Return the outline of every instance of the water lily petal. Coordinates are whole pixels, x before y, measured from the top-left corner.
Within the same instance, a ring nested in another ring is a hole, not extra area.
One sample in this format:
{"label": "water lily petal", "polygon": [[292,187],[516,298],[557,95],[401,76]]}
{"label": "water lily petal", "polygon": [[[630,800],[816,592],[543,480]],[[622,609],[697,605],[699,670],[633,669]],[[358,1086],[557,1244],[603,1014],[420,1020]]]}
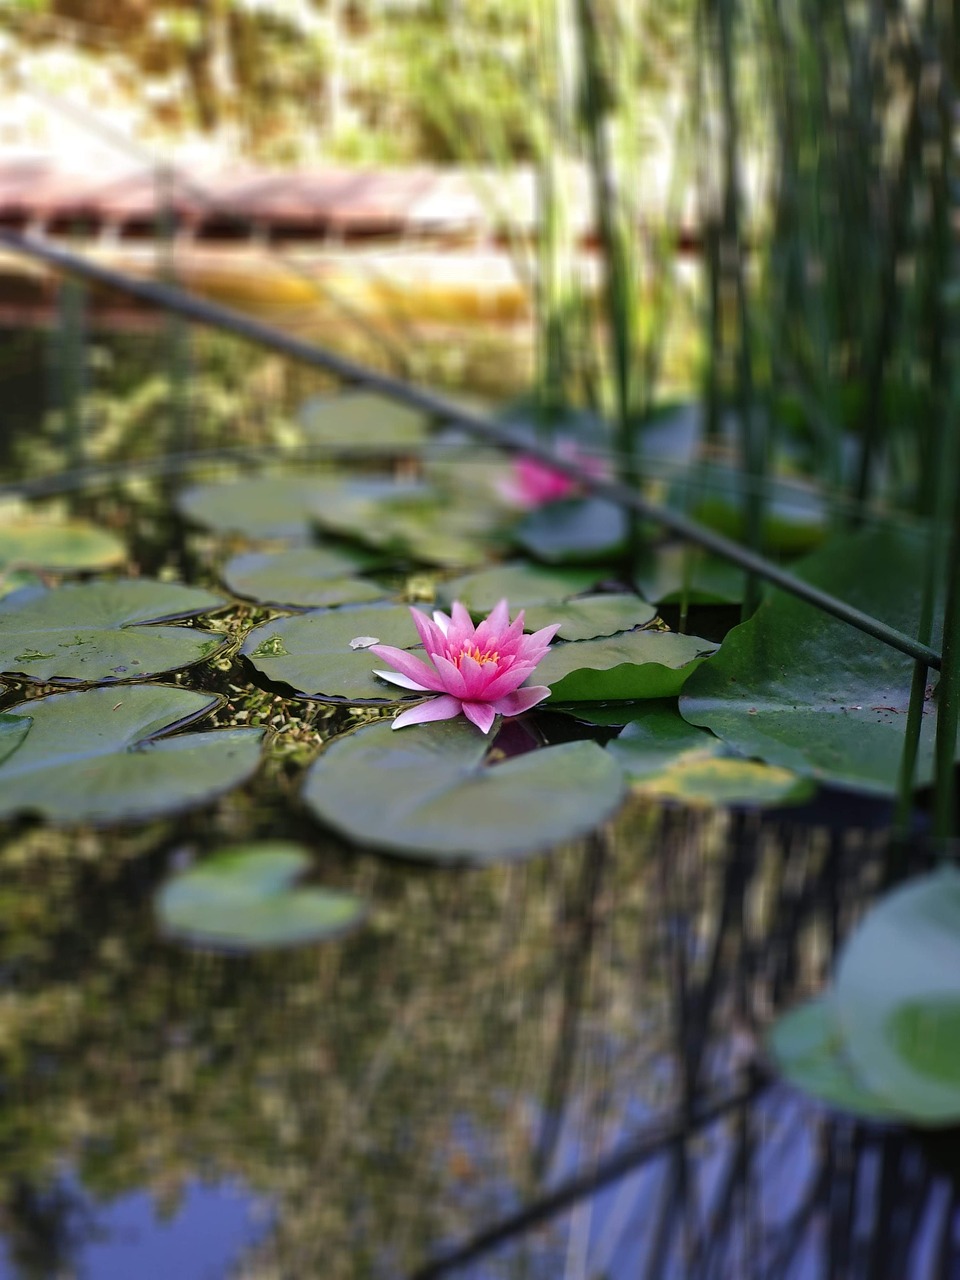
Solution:
{"label": "water lily petal", "polygon": [[528,710],[542,701],[550,695],[550,689],[546,686],[532,686],[519,689],[499,699],[492,705],[494,710],[505,716],[516,716]]}
{"label": "water lily petal", "polygon": [[375,669],[373,674],[384,680],[404,688],[420,692],[434,692],[426,686],[407,676],[395,672],[379,670]]}
{"label": "water lily petal", "polygon": [[462,631],[469,635],[473,635],[473,623],[468,611],[462,603],[458,601],[454,601],[452,605],[451,612],[452,623],[457,629]]}
{"label": "water lily petal", "polygon": [[376,645],[371,647],[370,651],[385,660],[403,674],[418,682],[422,689],[444,693],[444,685],[438,673],[407,651],[389,645]]}
{"label": "water lily petal", "polygon": [[558,623],[551,624],[533,633],[529,636],[525,637],[524,644],[527,649],[540,648],[542,647],[544,651],[553,639],[562,624]]}
{"label": "water lily petal", "polygon": [[510,625],[508,601],[503,597],[495,606],[487,618],[480,622],[476,629],[476,642],[479,649],[495,648]]}
{"label": "water lily petal", "polygon": [[433,621],[445,637],[448,634],[451,623],[451,619],[442,611],[436,610],[433,614]]}
{"label": "water lily petal", "polygon": [[486,687],[484,695],[487,700],[495,700],[519,688],[535,669],[535,663],[513,663],[506,669],[502,668]]}
{"label": "water lily petal", "polygon": [[467,696],[467,684],[461,672],[455,664],[443,654],[438,653],[433,656],[433,660],[442,681],[443,691],[457,697]]}
{"label": "water lily petal", "polygon": [[445,694],[425,701],[401,713],[393,720],[392,729],[398,729],[413,724],[452,719],[461,713],[461,704],[459,700]]}
{"label": "water lily petal", "polygon": [[492,705],[486,702],[465,701],[461,704],[463,714],[479,728],[484,734],[488,733],[495,719],[495,711]]}
{"label": "water lily petal", "polygon": [[421,640],[428,654],[432,657],[436,652],[446,652],[446,640],[443,630],[418,610],[411,608],[411,614]]}
{"label": "water lily petal", "polygon": [[489,680],[487,672],[492,676],[496,670],[495,664],[491,663],[483,664],[479,663],[467,654],[462,654],[460,659],[459,668],[465,687],[465,697],[473,701],[485,698],[485,690]]}

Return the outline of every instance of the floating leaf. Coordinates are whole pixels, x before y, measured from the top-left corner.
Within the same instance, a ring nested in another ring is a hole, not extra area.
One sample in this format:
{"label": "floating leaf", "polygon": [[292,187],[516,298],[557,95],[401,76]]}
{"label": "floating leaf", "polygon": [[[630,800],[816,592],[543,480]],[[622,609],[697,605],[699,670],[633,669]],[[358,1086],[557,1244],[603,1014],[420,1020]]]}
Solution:
{"label": "floating leaf", "polygon": [[577,742],[536,750],[492,766],[485,763],[489,741],[468,722],[457,720],[416,726],[395,731],[387,721],[366,726],[333,742],[311,767],[304,786],[304,800],[318,818],[354,841],[410,858],[443,862],[489,862],[525,855],[586,834],[614,813],[623,795],[623,779],[614,760],[593,742]]}
{"label": "floating leaf", "polygon": [[868,1088],[920,1124],[943,1124],[960,1122],[960,872],[948,866],[910,882],[884,897],[866,916],[844,947],[836,969],[833,1001],[849,1061]]}
{"label": "floating leaf", "polygon": [[224,599],[197,588],[142,579],[121,579],[63,585],[48,591],[29,590],[0,599],[0,670],[42,683],[102,683],[132,680],[187,666],[217,652],[225,645],[227,637],[195,628],[148,625],[161,620],[186,617],[224,606]]}
{"label": "floating leaf", "polygon": [[[718,654],[690,679],[680,702],[681,713],[689,722],[709,728],[742,754],[841,785],[888,795],[896,791],[913,668],[912,661],[897,651],[785,593],[773,592],[764,599],[753,618],[729,632]],[[910,634],[916,632],[924,550],[918,542],[896,531],[873,530],[834,540],[802,565],[803,578]],[[931,781],[935,724],[934,702],[926,703],[918,763],[918,783]]]}
{"label": "floating leaf", "polygon": [[284,539],[306,543],[311,539],[314,506],[324,490],[332,488],[334,483],[328,479],[320,481],[289,477],[257,477],[194,486],[180,493],[176,504],[181,513],[195,523],[225,534],[243,534],[252,539]]}
{"label": "floating leaf", "polygon": [[300,409],[299,419],[306,436],[314,444],[323,443],[333,450],[339,448],[383,451],[387,449],[409,451],[420,446],[429,438],[428,419],[421,413],[374,394],[359,392],[348,392],[331,396],[318,396],[308,399]]}
{"label": "floating leaf", "polygon": [[588,590],[597,583],[600,576],[596,570],[578,569],[548,569],[537,567],[522,560],[489,568],[440,584],[437,589],[438,604],[447,608],[457,599],[474,615],[488,614],[501,599],[506,598],[513,614],[520,608],[527,608],[535,605],[559,603]]}
{"label": "floating leaf", "polygon": [[824,997],[801,1005],[778,1018],[768,1033],[767,1045],[781,1075],[797,1088],[832,1107],[851,1114],[871,1119],[890,1119],[898,1116],[893,1107],[869,1090],[859,1077],[847,1055],[831,997]]}
{"label": "floating leaf", "polygon": [[17,748],[0,766],[0,817],[34,812],[57,824],[91,823],[105,824],[170,815],[204,803],[244,781],[258,766],[262,729],[222,729],[164,737],[217,707],[219,698],[182,688],[153,684],[137,684],[121,688],[100,688],[56,694],[15,705],[9,714],[28,716],[33,724]]}
{"label": "floating leaf", "polygon": [[293,617],[275,619],[251,630],[240,650],[269,680],[285,684],[306,697],[354,703],[396,704],[405,695],[374,675],[374,668],[384,664],[364,649],[354,647],[353,640],[368,634],[380,637],[378,642],[412,650],[420,643],[407,607],[385,604],[310,611]]}
{"label": "floating leaf", "polygon": [[718,557],[710,556],[695,546],[668,545],[652,549],[642,557],[635,573],[635,584],[644,597],[657,605],[679,603],[685,598],[691,604],[736,604],[742,601],[745,588],[745,576],[742,570]]}
{"label": "floating leaf", "polygon": [[168,935],[195,945],[241,950],[254,950],[306,944],[338,936],[358,923],[365,913],[365,902],[355,895],[312,887],[294,887],[313,862],[308,851],[299,845],[283,841],[265,841],[223,849],[167,881],[156,897],[157,916]]}
{"label": "floating leaf", "polygon": [[668,632],[637,630],[599,639],[555,644],[538,666],[535,675],[537,682],[551,686],[551,701],[614,701],[675,696],[698,665],[715,650],[716,646],[701,638]]}
{"label": "floating leaf", "polygon": [[624,550],[629,522],[623,509],[611,501],[599,498],[572,498],[548,503],[529,513],[511,530],[512,539],[538,559],[550,564],[594,563],[612,560]]}
{"label": "floating leaf", "polygon": [[236,595],[280,608],[318,607],[363,603],[384,597],[385,589],[370,581],[352,576],[365,564],[361,554],[318,547],[297,547],[274,553],[248,553],[233,557],[225,567],[222,575],[225,582]]}
{"label": "floating leaf", "polygon": [[[764,495],[763,546],[765,550],[796,554],[809,550],[823,541],[828,525],[828,514],[822,494],[812,486],[799,481],[768,477],[762,482]],[[743,471],[717,463],[702,463],[684,473],[683,479],[675,482],[669,498],[671,505],[680,507],[698,521],[736,540],[742,540],[746,535],[743,510],[743,485],[749,482]]]}
{"label": "floating leaf", "polygon": [[342,482],[319,497],[313,507],[314,521],[327,530],[390,554],[418,559],[435,566],[450,567],[472,566],[484,562],[483,540],[493,527],[492,509],[474,501],[454,500],[423,484],[400,484],[389,480],[367,479]]}
{"label": "floating leaf", "polygon": [[581,597],[557,604],[534,606],[525,610],[525,631],[532,632],[557,621],[561,624],[556,636],[560,640],[577,641],[613,635],[650,622],[656,615],[655,609],[633,593],[611,593]]}
{"label": "floating leaf", "polygon": [[114,534],[84,521],[53,519],[39,515],[25,515],[4,519],[0,531],[0,568],[60,571],[106,569],[122,563],[127,555],[124,545]]}
{"label": "floating leaf", "polygon": [[636,714],[616,739],[606,745],[637,792],[694,805],[737,807],[768,807],[805,800],[813,791],[812,783],[784,769],[728,756],[722,743],[715,736],[682,720],[674,700],[650,702],[648,711]]}

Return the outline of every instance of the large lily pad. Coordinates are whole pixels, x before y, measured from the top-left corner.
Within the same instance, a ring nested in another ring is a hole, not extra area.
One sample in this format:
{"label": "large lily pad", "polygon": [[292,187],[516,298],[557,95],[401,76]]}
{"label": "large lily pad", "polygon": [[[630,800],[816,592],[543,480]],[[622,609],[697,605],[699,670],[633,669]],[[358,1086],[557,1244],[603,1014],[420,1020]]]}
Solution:
{"label": "large lily pad", "polygon": [[366,909],[364,901],[356,895],[313,887],[296,887],[296,883],[313,864],[307,849],[287,841],[267,841],[222,849],[168,880],[156,897],[156,913],[167,935],[198,946],[248,951],[307,944],[338,936],[361,921]]}
{"label": "large lily pad", "polygon": [[0,522],[0,570],[30,569],[64,571],[107,569],[122,563],[126,555],[124,544],[113,534],[85,521],[58,519],[36,514],[20,514]]}
{"label": "large lily pad", "polygon": [[26,736],[32,722],[29,716],[23,715],[0,714],[0,765],[16,751]]}
{"label": "large lily pad", "polygon": [[223,580],[237,595],[280,608],[317,607],[364,603],[383,598],[387,591],[371,581],[353,576],[370,561],[361,553],[318,547],[297,547],[274,553],[249,553],[236,556],[223,568]]}
{"label": "large lily pad", "polygon": [[613,635],[650,622],[656,615],[656,609],[632,593],[609,593],[575,598],[559,604],[533,606],[525,610],[525,631],[532,632],[556,622],[560,623],[557,639],[567,641],[575,641]]}
{"label": "large lily pad", "polygon": [[902,1115],[886,1101],[871,1091],[859,1076],[848,1056],[832,999],[827,996],[803,1004],[777,1019],[767,1035],[767,1046],[781,1075],[800,1090],[840,1111],[870,1119],[892,1119]]}
{"label": "large lily pad", "polygon": [[377,395],[363,392],[350,392],[331,396],[315,396],[306,401],[298,413],[303,432],[312,443],[324,444],[334,451],[340,448],[346,450],[409,451],[417,448],[429,438],[429,421],[423,414]]}
{"label": "large lily pad", "polygon": [[8,714],[30,718],[29,730],[14,751],[0,765],[0,817],[32,812],[58,824],[90,823],[105,824],[171,815],[204,803],[244,781],[258,767],[262,729],[224,729],[165,736],[208,713],[218,704],[218,698],[182,688],[153,684],[139,684],[121,688],[100,688],[56,694],[15,705]]}
{"label": "large lily pad", "polygon": [[[383,663],[367,651],[373,642],[414,649],[420,640],[406,606],[375,605],[317,610],[291,617],[276,619],[251,630],[240,651],[270,680],[287,685],[303,696],[334,702],[396,704],[405,695],[372,674]],[[351,641],[365,639],[363,645],[351,646]]]}
{"label": "large lily pad", "polygon": [[635,630],[600,639],[554,644],[533,675],[537,683],[550,685],[552,700],[559,702],[594,702],[673,697],[679,693],[685,682],[704,659],[715,651],[716,646],[702,638],[661,631]]}
{"label": "large lily pad", "polygon": [[405,857],[440,862],[490,862],[524,855],[586,834],[615,812],[623,795],[623,778],[613,759],[594,743],[576,742],[534,751],[492,766],[485,762],[490,742],[467,721],[457,720],[394,730],[386,721],[366,726],[333,742],[312,766],[305,781],[304,800],[319,819],[352,840]]}
{"label": "large lily pad", "polygon": [[326,478],[322,481],[293,477],[256,477],[193,486],[180,493],[177,499],[178,510],[192,522],[225,534],[242,534],[252,539],[282,539],[304,543],[311,539],[314,506],[323,493],[334,487],[334,482]]}
{"label": "large lily pad", "polygon": [[568,568],[557,569],[537,567],[523,560],[492,567],[439,584],[437,591],[438,603],[447,608],[457,599],[475,616],[488,613],[503,597],[509,601],[512,615],[520,608],[529,608],[536,605],[560,603],[588,590],[598,582],[600,575],[596,569]]}
{"label": "large lily pad", "polygon": [[623,509],[615,503],[602,498],[573,498],[549,503],[526,515],[510,532],[514,540],[537,559],[551,564],[594,563],[612,560],[624,550],[628,529],[628,521]]}
{"label": "large lily pad", "polygon": [[[896,789],[914,663],[904,655],[785,593],[773,592],[764,599],[753,618],[728,633],[718,654],[692,677],[681,698],[681,713],[691,723],[707,727],[743,754],[849,787],[888,795]],[[910,634],[916,631],[924,557],[920,543],[896,531],[876,530],[836,539],[804,563],[799,572],[809,581]],[[928,700],[920,741],[918,782],[932,779],[935,703]]]}
{"label": "large lily pad", "polygon": [[836,968],[834,1003],[848,1058],[865,1085],[902,1113],[925,1125],[960,1122],[960,872],[948,867],[912,881],[885,897],[870,911],[845,946]]}
{"label": "large lily pad", "polygon": [[43,683],[108,683],[138,679],[187,666],[217,652],[226,642],[226,636],[194,628],[150,625],[165,619],[182,618],[224,606],[224,599],[197,588],[142,579],[121,579],[63,585],[45,592],[29,588],[0,600],[0,671]]}

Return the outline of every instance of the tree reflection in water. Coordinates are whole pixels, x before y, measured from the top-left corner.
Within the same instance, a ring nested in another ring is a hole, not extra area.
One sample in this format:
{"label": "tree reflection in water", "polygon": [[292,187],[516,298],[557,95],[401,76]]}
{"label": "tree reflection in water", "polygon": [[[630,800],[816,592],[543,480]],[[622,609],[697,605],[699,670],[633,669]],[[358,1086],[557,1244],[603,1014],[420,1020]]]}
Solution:
{"label": "tree reflection in water", "polygon": [[183,828],[156,827],[123,839],[14,830],[2,852],[0,1204],[10,1266],[19,1277],[70,1275],[82,1234],[82,1210],[63,1172],[97,1205],[141,1188],[169,1212],[196,1178],[239,1184],[271,1208],[269,1232],[248,1251],[236,1275],[318,1277],[632,1277],[930,1277],[955,1274],[954,1184],[942,1152],[904,1132],[872,1130],[826,1114],[765,1077],[757,1045],[773,1010],[820,988],[836,945],[876,890],[883,854],[880,837],[743,817],[657,810],[638,801],[601,837],[518,866],[471,870],[412,869],[313,842],[326,882],[361,889],[375,904],[367,928],[332,945],[248,958],[185,951],[157,936],[150,898],[176,847],[228,839],[241,824],[275,830],[276,815],[234,797]]}

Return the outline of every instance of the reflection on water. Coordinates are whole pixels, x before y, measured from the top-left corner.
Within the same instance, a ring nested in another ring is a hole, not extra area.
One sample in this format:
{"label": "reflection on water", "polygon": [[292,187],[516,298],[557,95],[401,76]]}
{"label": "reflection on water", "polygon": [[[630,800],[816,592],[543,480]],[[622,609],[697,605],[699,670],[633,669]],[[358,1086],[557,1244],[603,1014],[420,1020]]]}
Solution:
{"label": "reflection on water", "polygon": [[[914,1137],[835,1122],[779,1085],[768,1087],[756,1047],[771,1012],[821,984],[835,943],[876,888],[878,839],[631,806],[605,836],[513,868],[436,872],[349,853],[302,823],[294,807],[265,809],[269,777],[253,797],[234,796],[175,832],[161,825],[121,839],[14,830],[1,853],[0,1197],[5,1277],[117,1276],[374,1277],[662,1277],[935,1277],[959,1274],[948,1166]],[[361,888],[376,904],[367,928],[335,944],[248,959],[185,951],[158,936],[149,897],[183,840],[204,848],[252,824],[311,841],[326,882]]]}

